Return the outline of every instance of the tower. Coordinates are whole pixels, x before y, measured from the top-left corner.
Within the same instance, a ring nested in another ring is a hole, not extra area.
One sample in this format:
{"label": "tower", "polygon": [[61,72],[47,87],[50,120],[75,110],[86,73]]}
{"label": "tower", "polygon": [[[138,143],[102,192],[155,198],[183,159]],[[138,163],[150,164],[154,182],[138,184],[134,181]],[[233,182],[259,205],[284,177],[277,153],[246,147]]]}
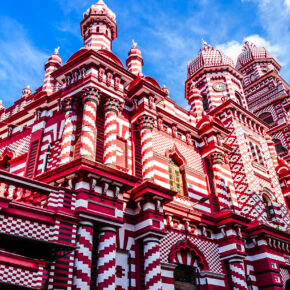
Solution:
{"label": "tower", "polygon": [[244,77],[243,87],[248,104],[249,110],[266,123],[269,127],[268,134],[270,134],[274,142],[277,153],[289,162],[290,162],[290,125],[289,127],[290,118],[289,113],[290,109],[289,86],[286,82],[279,74],[281,67],[272,55],[263,47],[258,47],[251,43],[245,42],[242,53],[238,56],[236,68]]}
{"label": "tower", "polygon": [[99,0],[97,4],[91,6],[83,15],[83,19],[81,23],[81,33],[84,40],[84,48],[90,48],[96,50],[103,49],[111,51],[112,49],[112,41],[117,37],[117,33],[116,16],[106,5],[103,0]]}
{"label": "tower", "polygon": [[229,99],[234,101],[247,109],[247,107],[242,88],[242,75],[235,70],[233,60],[220,51],[213,48],[203,41],[203,46],[198,55],[198,56],[188,63],[187,74],[187,79],[185,87],[186,89],[186,98],[188,98],[190,87],[193,82],[197,89],[199,89],[203,99],[203,109],[211,111]]}

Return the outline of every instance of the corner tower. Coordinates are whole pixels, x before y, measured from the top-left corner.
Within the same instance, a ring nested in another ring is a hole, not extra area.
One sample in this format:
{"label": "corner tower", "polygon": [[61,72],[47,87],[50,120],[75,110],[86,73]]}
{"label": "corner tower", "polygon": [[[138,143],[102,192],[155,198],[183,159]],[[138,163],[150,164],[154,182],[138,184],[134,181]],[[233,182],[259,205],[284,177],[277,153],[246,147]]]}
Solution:
{"label": "corner tower", "polygon": [[83,19],[81,23],[81,33],[84,40],[84,48],[90,48],[96,50],[103,49],[111,51],[112,49],[112,41],[117,37],[117,33],[116,16],[106,5],[103,0],[99,0],[97,4],[91,6],[83,15]]}
{"label": "corner tower", "polygon": [[188,63],[187,74],[187,78],[185,86],[186,92],[185,92],[187,100],[190,92],[190,88],[193,84],[200,91],[203,101],[203,111],[211,111],[226,101],[230,99],[242,106],[247,108],[246,100],[245,99],[242,88],[242,75],[234,69],[234,61],[220,51],[213,48],[203,41],[203,47],[200,51],[197,57]]}

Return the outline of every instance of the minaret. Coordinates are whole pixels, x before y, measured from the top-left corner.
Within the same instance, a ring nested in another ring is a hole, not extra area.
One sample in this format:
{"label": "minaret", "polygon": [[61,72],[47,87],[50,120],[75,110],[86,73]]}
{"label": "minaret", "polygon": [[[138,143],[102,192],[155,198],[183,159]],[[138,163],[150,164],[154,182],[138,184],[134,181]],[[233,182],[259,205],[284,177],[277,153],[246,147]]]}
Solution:
{"label": "minaret", "polygon": [[55,49],[54,54],[53,54],[48,58],[48,62],[45,65],[45,74],[44,81],[42,89],[48,93],[49,94],[51,94],[55,85],[55,80],[51,77],[51,73],[60,67],[62,63],[62,61],[59,55],[59,47]]}
{"label": "minaret", "polygon": [[84,40],[84,48],[90,48],[95,50],[104,49],[111,51],[112,49],[112,41],[117,37],[117,33],[116,16],[107,6],[103,1],[104,0],[99,0],[97,4],[93,5],[85,12],[83,16],[83,20],[81,23],[81,30],[82,36]]}
{"label": "minaret", "polygon": [[128,68],[128,72],[129,71],[136,75],[142,74],[143,59],[141,53],[141,51],[137,48],[137,44],[134,40],[132,41],[133,45],[131,49],[128,54],[128,57],[126,61],[126,64]]}

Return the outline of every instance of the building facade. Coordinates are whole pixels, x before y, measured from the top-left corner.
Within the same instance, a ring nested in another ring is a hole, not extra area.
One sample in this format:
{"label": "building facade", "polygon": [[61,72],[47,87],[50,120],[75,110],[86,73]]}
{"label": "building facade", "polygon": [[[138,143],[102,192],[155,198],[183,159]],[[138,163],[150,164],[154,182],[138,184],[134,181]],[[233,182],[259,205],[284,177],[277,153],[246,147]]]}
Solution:
{"label": "building facade", "polygon": [[290,280],[289,215],[290,176],[289,157],[289,86],[279,75],[280,66],[266,50],[247,43],[235,66],[233,60],[204,42],[199,53],[188,65],[184,93],[190,107],[187,111],[170,98],[168,88],[160,86],[153,78],[142,74],[143,59],[141,52],[134,41],[125,66],[112,51],[112,42],[117,36],[116,16],[101,0],[84,13],[80,28],[85,45],[63,64],[57,48],[45,65],[44,83],[33,93],[29,87],[23,89],[21,97],[10,108],[1,107],[0,112],[0,219],[0,285],[4,289],[190,289],[285,289]]}

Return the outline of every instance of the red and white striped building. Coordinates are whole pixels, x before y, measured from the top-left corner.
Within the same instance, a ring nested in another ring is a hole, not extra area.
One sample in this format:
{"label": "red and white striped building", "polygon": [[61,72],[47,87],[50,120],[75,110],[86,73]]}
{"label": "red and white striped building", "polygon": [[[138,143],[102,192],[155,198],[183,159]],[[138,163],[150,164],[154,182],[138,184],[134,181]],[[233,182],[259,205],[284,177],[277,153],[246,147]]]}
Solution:
{"label": "red and white striped building", "polygon": [[[189,62],[184,94],[191,108],[187,110],[178,105],[170,98],[168,89],[160,86],[153,78],[142,74],[143,59],[141,52],[134,41],[125,66],[112,51],[112,42],[117,36],[116,16],[101,0],[84,13],[80,28],[85,45],[63,64],[57,48],[46,64],[44,83],[34,92],[25,87],[20,98],[9,108],[0,107],[0,285],[1,289],[172,289],[284,289],[290,278],[290,226],[289,207],[290,183],[289,150],[289,86],[279,75],[280,66],[266,50],[247,43],[236,64],[231,59],[205,43],[196,57]],[[261,116],[265,111],[272,114],[273,122]],[[278,135],[282,145],[272,142]]]}

